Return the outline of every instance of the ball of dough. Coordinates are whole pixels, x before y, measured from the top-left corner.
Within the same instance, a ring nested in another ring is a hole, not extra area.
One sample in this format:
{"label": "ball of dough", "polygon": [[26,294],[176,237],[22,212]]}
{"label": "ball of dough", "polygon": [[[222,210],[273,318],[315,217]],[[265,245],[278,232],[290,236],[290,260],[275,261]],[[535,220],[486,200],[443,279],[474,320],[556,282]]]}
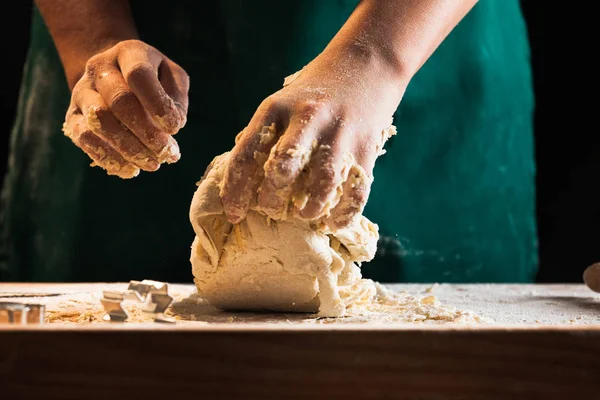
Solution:
{"label": "ball of dough", "polygon": [[253,205],[244,221],[234,226],[226,220],[219,194],[220,186],[229,158],[229,153],[224,153],[214,159],[207,169],[195,192],[190,210],[190,219],[196,235],[192,245],[191,257],[192,271],[198,292],[214,306],[224,310],[264,310],[290,312],[318,312],[322,316],[343,316],[348,308],[369,302],[377,293],[374,282],[361,278],[359,263],[371,260],[375,254],[378,237],[378,227],[362,215],[355,219],[350,227],[331,232],[321,224],[293,218],[277,221],[269,219]]}

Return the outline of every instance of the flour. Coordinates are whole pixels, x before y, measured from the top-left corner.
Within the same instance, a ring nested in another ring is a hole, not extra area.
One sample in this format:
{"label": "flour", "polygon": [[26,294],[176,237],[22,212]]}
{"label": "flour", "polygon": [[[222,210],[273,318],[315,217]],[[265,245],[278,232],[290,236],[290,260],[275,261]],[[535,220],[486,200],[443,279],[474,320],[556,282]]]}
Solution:
{"label": "flour", "polygon": [[[431,325],[453,329],[463,327],[474,329],[494,326],[504,329],[508,327],[528,327],[534,329],[542,327],[591,326],[600,326],[600,297],[582,284],[549,285],[535,284],[524,285],[520,284],[423,284],[405,283],[385,285],[385,290],[397,299],[392,301],[396,306],[382,305],[360,315],[352,315],[353,311],[348,311],[344,317],[323,318],[311,313],[228,312],[217,309],[199,295],[193,285],[169,284],[169,294],[175,298],[165,314],[176,320],[176,324],[193,327],[238,325],[293,327],[324,325],[335,329],[340,325],[363,325],[371,327],[383,325],[400,329]],[[0,301],[33,303],[46,305],[46,324],[85,325],[112,324],[102,320],[105,314],[101,304],[102,290],[122,291],[127,289],[127,283],[70,284],[48,284],[36,289],[5,283],[0,285]],[[124,306],[131,316],[126,323],[131,325],[151,323],[151,318],[127,302]]]}
{"label": "flour", "polygon": [[[403,291],[391,291],[377,284],[377,289],[380,294],[378,301],[370,305],[368,309],[349,309],[344,317],[325,318],[309,313],[228,312],[216,308],[198,294],[196,288],[190,285],[169,285],[169,293],[174,299],[172,304],[165,313],[169,317],[173,318],[178,325],[239,324],[302,325],[326,324],[330,325],[345,324],[389,324],[393,325],[412,324],[439,324],[454,323],[458,324],[487,322],[474,313],[462,311],[442,304],[425,291],[421,295],[418,290],[410,294]],[[103,320],[105,312],[101,304],[102,290],[125,290],[127,284],[97,284],[98,290],[37,297],[32,295],[15,297],[0,292],[0,301],[32,303],[45,305],[45,324],[84,325],[112,324]],[[127,324],[142,324],[153,323],[152,316],[141,311],[138,304],[126,301],[121,304],[128,314]]]}

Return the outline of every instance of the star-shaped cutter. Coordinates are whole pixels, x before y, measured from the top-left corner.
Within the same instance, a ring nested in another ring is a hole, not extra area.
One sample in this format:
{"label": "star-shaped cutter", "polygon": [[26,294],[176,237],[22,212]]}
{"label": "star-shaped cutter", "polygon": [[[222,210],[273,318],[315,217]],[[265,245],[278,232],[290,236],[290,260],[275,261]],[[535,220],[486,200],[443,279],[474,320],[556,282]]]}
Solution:
{"label": "star-shaped cutter", "polygon": [[141,310],[146,313],[152,314],[155,322],[174,323],[175,320],[164,315],[164,313],[174,299],[168,294],[168,286],[166,283],[152,280],[145,280],[139,281],[131,280],[126,291],[104,290],[101,302],[106,312],[103,320],[113,322],[125,322],[129,316],[121,304],[125,301],[132,301],[141,305]]}

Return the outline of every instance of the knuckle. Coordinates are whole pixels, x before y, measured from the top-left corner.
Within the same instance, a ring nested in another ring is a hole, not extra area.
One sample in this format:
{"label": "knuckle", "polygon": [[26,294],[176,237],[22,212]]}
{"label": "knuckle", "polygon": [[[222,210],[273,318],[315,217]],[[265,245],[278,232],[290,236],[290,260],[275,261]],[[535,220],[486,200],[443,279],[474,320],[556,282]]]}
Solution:
{"label": "knuckle", "polygon": [[119,109],[133,109],[134,104],[135,100],[135,96],[131,90],[122,89],[115,92],[109,102],[109,107]]}
{"label": "knuckle", "polygon": [[107,106],[103,105],[95,105],[91,107],[90,108],[94,113],[101,123],[104,123],[112,114],[110,110]]}
{"label": "knuckle", "polygon": [[153,72],[153,67],[147,63],[143,62],[138,62],[131,66],[130,68],[124,76],[125,80],[129,85],[138,83],[142,80],[147,79]]}
{"label": "knuckle", "polygon": [[307,100],[302,100],[295,105],[295,107],[301,115],[305,118],[311,118],[321,114],[325,112],[327,108],[327,104],[323,101]]}
{"label": "knuckle", "polygon": [[268,117],[277,114],[281,111],[283,107],[281,102],[277,95],[271,95],[262,101],[259,107],[263,117]]}
{"label": "knuckle", "polygon": [[128,51],[137,48],[149,49],[147,48],[151,47],[144,42],[138,39],[127,39],[129,40],[124,40],[119,42],[115,47],[116,48],[120,51]]}
{"label": "knuckle", "polygon": [[331,119],[331,126],[334,130],[343,135],[350,133],[349,128],[352,120],[349,113],[345,107],[337,107],[335,111],[334,115]]}
{"label": "knuckle", "polygon": [[106,58],[103,54],[99,54],[92,57],[87,61],[85,69],[85,75],[92,78],[98,75],[100,71],[105,64],[105,58]]}

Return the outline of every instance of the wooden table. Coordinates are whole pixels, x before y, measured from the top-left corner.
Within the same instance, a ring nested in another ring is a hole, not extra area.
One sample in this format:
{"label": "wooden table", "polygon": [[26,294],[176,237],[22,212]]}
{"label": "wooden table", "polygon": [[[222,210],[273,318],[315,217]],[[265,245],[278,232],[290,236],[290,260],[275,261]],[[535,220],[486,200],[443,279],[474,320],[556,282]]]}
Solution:
{"label": "wooden table", "polygon": [[[463,309],[469,309],[494,321],[487,324],[467,325],[304,323],[301,318],[283,324],[275,319],[290,317],[235,314],[208,311],[195,322],[170,325],[151,323],[48,324],[36,326],[0,326],[0,399],[45,398],[100,399],[162,397],[166,399],[218,399],[241,398],[247,399],[388,398],[411,399],[600,399],[600,296],[579,285],[439,285],[433,293],[444,303]],[[67,299],[78,293],[102,290],[107,284],[56,285],[0,284],[0,301],[20,299],[14,295],[59,294]],[[410,293],[422,291],[430,285],[391,285]],[[189,286],[170,286],[190,290]]]}

